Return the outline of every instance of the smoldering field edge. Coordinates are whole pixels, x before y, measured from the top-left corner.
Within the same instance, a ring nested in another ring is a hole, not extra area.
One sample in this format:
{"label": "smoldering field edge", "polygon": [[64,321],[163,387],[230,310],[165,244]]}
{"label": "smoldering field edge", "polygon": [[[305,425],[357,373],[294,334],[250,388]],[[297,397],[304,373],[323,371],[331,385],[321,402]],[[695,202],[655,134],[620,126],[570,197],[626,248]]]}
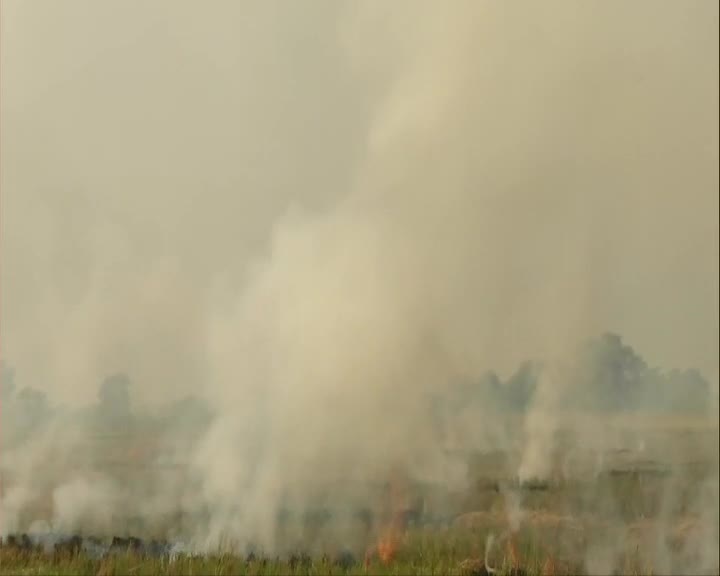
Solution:
{"label": "smoldering field edge", "polygon": [[[212,552],[218,547],[285,555],[300,549],[317,557],[350,549],[357,559],[391,530],[451,539],[460,547],[455,553],[476,554],[485,534],[522,533],[525,545],[584,570],[608,570],[627,560],[629,541],[641,548],[639,554],[657,570],[715,569],[718,517],[713,503],[717,498],[717,419],[708,407],[713,389],[696,371],[655,371],[616,335],[609,334],[581,345],[568,366],[582,364],[584,377],[568,387],[565,402],[540,418],[532,401],[543,381],[543,365],[527,361],[504,381],[491,371],[478,378],[449,383],[443,398],[427,397],[427,423],[436,443],[428,447],[427,458],[375,469],[372,477],[333,468],[313,470],[313,484],[290,477],[282,478],[282,487],[262,517],[264,530],[257,530],[240,503],[228,503],[220,510],[202,499],[202,471],[191,457],[212,426],[214,414],[200,399],[190,397],[155,411],[132,409],[132,382],[120,374],[103,381],[97,401],[83,410],[65,410],[50,406],[40,392],[12,387],[13,373],[5,371],[4,407],[14,406],[15,430],[4,420],[3,532],[54,534],[78,533],[98,537],[131,535],[183,543],[179,550]],[[226,523],[210,538],[219,513]],[[310,410],[307,419],[322,417]]]}

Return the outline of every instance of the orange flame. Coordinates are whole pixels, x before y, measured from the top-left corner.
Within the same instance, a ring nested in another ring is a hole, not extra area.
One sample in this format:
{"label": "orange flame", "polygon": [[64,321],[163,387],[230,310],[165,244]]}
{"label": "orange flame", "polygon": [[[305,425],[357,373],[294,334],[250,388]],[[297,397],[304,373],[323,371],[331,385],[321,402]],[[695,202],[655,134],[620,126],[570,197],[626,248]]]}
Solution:
{"label": "orange flame", "polygon": [[542,575],[545,576],[555,576],[555,565],[554,558],[549,555],[546,560],[543,568]]}
{"label": "orange flame", "polygon": [[520,560],[519,555],[517,551],[516,540],[516,533],[512,533],[508,541],[508,553],[512,564],[512,568],[515,570],[519,569],[520,565]]}
{"label": "orange flame", "polygon": [[396,558],[401,542],[401,537],[405,529],[403,513],[403,509],[404,483],[399,474],[395,473],[392,477],[389,487],[389,500],[388,505],[391,511],[391,517],[388,525],[382,532],[376,546],[370,548],[366,554],[365,559],[365,565],[368,566],[372,558],[376,556],[383,564],[388,565]]}
{"label": "orange flame", "polygon": [[378,556],[382,563],[386,565],[392,562],[396,557],[399,546],[399,539],[396,534],[391,532],[378,543],[377,550]]}

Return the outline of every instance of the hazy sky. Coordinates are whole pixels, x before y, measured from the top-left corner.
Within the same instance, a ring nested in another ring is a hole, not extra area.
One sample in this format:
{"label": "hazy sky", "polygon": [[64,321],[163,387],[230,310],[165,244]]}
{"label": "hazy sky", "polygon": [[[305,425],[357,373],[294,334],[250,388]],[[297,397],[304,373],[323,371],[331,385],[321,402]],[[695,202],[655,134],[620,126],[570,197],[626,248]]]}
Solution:
{"label": "hazy sky", "polygon": [[[349,197],[385,217],[410,249],[415,267],[398,281],[410,291],[418,285],[417,307],[427,300],[428,318],[444,317],[441,340],[453,356],[474,358],[452,366],[509,370],[524,358],[544,353],[546,340],[617,331],[651,363],[669,368],[697,367],[716,380],[718,361],[718,8],[714,0],[526,3],[479,2],[470,19],[420,17],[422,3],[221,1],[2,0],[1,315],[2,354],[24,384],[45,388],[60,400],[94,392],[101,375],[125,369],[148,391],[187,390],[214,370],[207,342],[221,337],[209,319],[244,293],[250,264],[268,255],[271,239],[282,233],[287,211],[323,215]],[[416,85],[447,91],[448,112],[429,118],[421,93],[393,92],[398,77],[428,72]],[[385,152],[385,129],[394,139],[391,149],[412,149],[421,137],[396,138],[392,126],[417,112],[415,131],[427,123],[436,135],[401,161]],[[284,270],[277,277],[312,293],[316,277],[326,288],[344,268],[322,269],[320,256],[317,269]],[[451,38],[459,25],[470,27],[450,49],[427,50],[437,65],[425,67],[422,38]],[[378,118],[393,98],[393,119]],[[388,269],[408,260],[397,256]],[[338,310],[353,307],[351,296]]]}

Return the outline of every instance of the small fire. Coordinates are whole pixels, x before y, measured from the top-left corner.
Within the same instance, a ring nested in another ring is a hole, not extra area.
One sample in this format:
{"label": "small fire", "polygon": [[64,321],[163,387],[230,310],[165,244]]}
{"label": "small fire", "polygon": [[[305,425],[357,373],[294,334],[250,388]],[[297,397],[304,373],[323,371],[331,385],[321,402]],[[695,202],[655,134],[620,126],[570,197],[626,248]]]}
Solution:
{"label": "small fire", "polygon": [[382,563],[387,565],[392,562],[395,558],[400,544],[398,535],[391,532],[390,534],[380,540],[377,547],[378,556]]}
{"label": "small fire", "polygon": [[385,565],[390,564],[396,557],[400,546],[401,538],[400,530],[397,529],[393,523],[383,534],[379,539],[377,544],[368,549],[365,556],[365,564],[367,568],[374,558],[378,559]]}
{"label": "small fire", "polygon": [[555,576],[555,564],[553,556],[548,556],[545,563],[543,567],[542,576]]}
{"label": "small fire", "polygon": [[511,566],[513,570],[517,570],[520,566],[520,561],[519,556],[517,550],[516,541],[516,535],[517,535],[514,531],[510,536],[508,540],[508,554],[511,562]]}
{"label": "small fire", "polygon": [[383,530],[376,546],[371,547],[367,552],[365,556],[365,565],[368,566],[372,559],[376,556],[383,564],[388,565],[396,558],[401,542],[402,536],[405,530],[404,511],[404,496],[406,492],[405,485],[400,475],[396,473],[393,476],[389,488],[389,500],[388,505],[390,509],[391,513],[389,525]]}

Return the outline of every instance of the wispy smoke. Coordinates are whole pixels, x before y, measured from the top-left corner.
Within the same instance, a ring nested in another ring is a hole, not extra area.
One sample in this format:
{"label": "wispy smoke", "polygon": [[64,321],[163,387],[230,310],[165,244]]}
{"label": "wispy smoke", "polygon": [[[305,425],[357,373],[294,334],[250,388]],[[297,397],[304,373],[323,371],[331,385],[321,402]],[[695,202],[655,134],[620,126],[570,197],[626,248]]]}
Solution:
{"label": "wispy smoke", "polygon": [[[51,509],[55,528],[111,529],[128,499],[136,501],[131,512],[158,531],[175,530],[203,549],[231,541],[277,550],[296,535],[281,534],[285,512],[362,507],[393,474],[458,490],[468,481],[467,462],[452,455],[497,450],[513,455],[510,475],[524,481],[552,481],[565,469],[598,476],[607,471],[607,452],[628,448],[671,460],[684,451],[633,426],[599,424],[607,415],[706,421],[706,398],[718,393],[717,7],[709,3],[556,1],[549,5],[490,3],[311,4],[302,10],[271,2],[197,9],[174,2],[154,2],[140,18],[133,4],[105,5],[79,1],[56,7],[3,2],[3,216],[2,351],[24,377],[24,390],[14,390],[3,376],[3,426],[19,449],[4,453],[3,464],[15,477],[3,494],[3,531],[21,526],[29,510]],[[169,467],[133,484],[113,465],[144,458],[160,465],[146,439],[157,438]],[[614,532],[586,562],[599,571],[615,561]],[[609,496],[593,492],[594,502],[625,527],[624,518]],[[690,504],[717,499],[717,469]],[[346,544],[356,538],[354,520],[345,517],[333,535]],[[530,506],[504,485],[517,525]],[[707,543],[717,540],[717,516],[701,519]],[[50,487],[32,480],[38,467],[53,465]],[[128,431],[116,456],[106,452],[119,429]],[[647,354],[647,362],[616,335],[593,337],[613,329]],[[702,370],[665,373],[656,364]],[[703,546],[701,567],[718,563]],[[76,454],[88,454],[84,468],[69,464]],[[96,382],[116,372],[103,386],[93,406]],[[77,498],[90,494],[94,505],[81,505]]]}

